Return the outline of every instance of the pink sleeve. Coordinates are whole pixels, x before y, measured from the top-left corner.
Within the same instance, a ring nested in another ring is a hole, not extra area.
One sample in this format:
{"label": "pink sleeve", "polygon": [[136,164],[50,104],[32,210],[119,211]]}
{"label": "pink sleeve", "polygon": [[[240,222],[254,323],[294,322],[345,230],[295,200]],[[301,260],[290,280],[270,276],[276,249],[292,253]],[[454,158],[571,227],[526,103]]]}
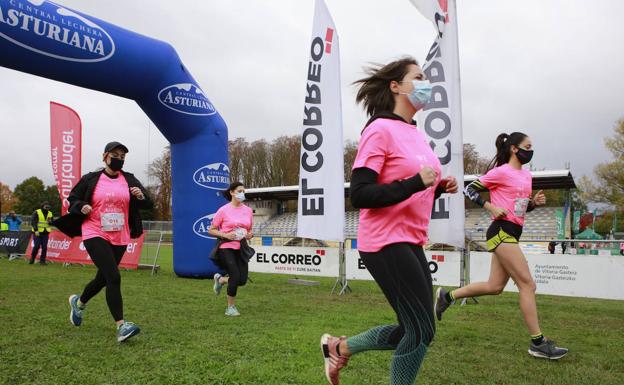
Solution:
{"label": "pink sleeve", "polygon": [[223,222],[223,211],[221,207],[220,209],[218,209],[211,223],[216,229],[220,229],[221,226]]}
{"label": "pink sleeve", "polygon": [[385,162],[386,156],[386,150],[388,146],[388,141],[384,131],[381,128],[370,125],[365,131],[361,139],[356,157],[352,169],[353,170],[364,167],[373,170],[379,174],[381,171]]}
{"label": "pink sleeve", "polygon": [[493,187],[497,185],[501,182],[501,171],[499,167],[496,167],[487,172],[486,174],[478,178],[478,179],[487,189],[491,189]]}

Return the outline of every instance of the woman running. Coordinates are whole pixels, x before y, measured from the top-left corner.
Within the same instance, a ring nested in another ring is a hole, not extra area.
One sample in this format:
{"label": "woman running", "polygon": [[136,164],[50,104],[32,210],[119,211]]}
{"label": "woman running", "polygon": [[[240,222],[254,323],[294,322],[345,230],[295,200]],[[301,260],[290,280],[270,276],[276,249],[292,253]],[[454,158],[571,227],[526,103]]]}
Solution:
{"label": "woman running", "polygon": [[[531,200],[532,188],[532,177],[530,171],[522,168],[533,157],[532,142],[528,136],[519,132],[515,132],[510,135],[506,134],[499,135],[496,140],[497,154],[492,163],[496,166],[465,188],[464,193],[469,199],[490,212],[493,220],[486,234],[488,251],[492,252],[490,276],[487,282],[477,282],[448,292],[441,288],[437,290],[435,309],[438,320],[442,319],[442,314],[456,299],[486,295],[497,295],[502,292],[511,276],[518,288],[520,307],[531,337],[528,353],[536,358],[559,359],[567,354],[568,349],[556,346],[554,341],[545,338],[539,326],[535,294],[536,286],[529,270],[528,264],[518,244],[522,233],[526,212],[546,203],[545,195],[539,190]],[[490,190],[491,202],[486,202],[480,195],[480,191]]]}
{"label": "woman running", "polygon": [[321,348],[325,361],[325,374],[330,384],[339,385],[339,373],[352,355],[371,350],[394,350],[390,372],[390,384],[395,385],[413,385],[435,331],[432,280],[423,248],[427,241],[428,226],[435,198],[444,192],[457,193],[457,183],[454,177],[440,178],[441,164],[429,145],[425,134],[416,128],[412,119],[416,112],[424,107],[431,97],[431,87],[415,59],[407,57],[378,68],[367,68],[368,77],[354,82],[361,85],[356,100],[362,103],[371,117],[364,129],[352,171],[350,196],[353,206],[361,209],[358,234],[358,248],[361,259],[381,289],[397,316],[398,324],[378,326],[349,338],[324,334],[321,338]]}
{"label": "woman running", "polygon": [[253,224],[253,209],[243,204],[245,200],[245,188],[242,182],[233,182],[223,194],[231,202],[218,209],[208,230],[211,235],[223,240],[219,246],[217,259],[228,275],[223,276],[217,272],[214,276],[214,282],[213,291],[219,296],[223,285],[227,284],[227,301],[226,316],[236,316],[240,315],[235,303],[238,287],[246,285],[248,277],[248,261],[241,254],[241,240],[250,240],[253,236],[252,230]]}
{"label": "woman running", "polygon": [[82,236],[83,243],[91,259],[97,268],[96,277],[87,284],[80,296],[72,294],[69,298],[71,323],[76,326],[81,325],[87,303],[106,286],[106,301],[117,328],[117,341],[122,342],[139,333],[140,329],[137,325],[124,319],[121,289],[121,278],[118,266],[131,240],[140,237],[143,231],[139,209],[149,209],[154,206],[145,189],[133,175],[122,170],[128,148],[118,142],[110,142],[105,147],[103,157],[105,168],[101,170],[84,175],[72,190],[68,198],[70,204],[69,213],[52,223],[69,237]]}

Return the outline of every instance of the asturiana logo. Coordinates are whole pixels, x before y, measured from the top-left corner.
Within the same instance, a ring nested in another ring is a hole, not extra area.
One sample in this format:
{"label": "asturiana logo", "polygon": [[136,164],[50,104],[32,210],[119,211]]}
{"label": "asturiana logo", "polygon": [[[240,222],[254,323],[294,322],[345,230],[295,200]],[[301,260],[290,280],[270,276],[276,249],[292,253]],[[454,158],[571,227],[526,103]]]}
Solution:
{"label": "asturiana logo", "polygon": [[5,39],[21,47],[37,53],[58,59],[77,62],[97,62],[106,60],[113,56],[115,49],[115,45],[111,36],[100,26],[80,14],[50,2],[42,0],[11,0],[0,2],[0,37]]}
{"label": "asturiana logo", "polygon": [[205,95],[203,91],[196,85],[189,83],[180,83],[165,87],[158,93],[158,98],[161,103],[167,107],[173,110],[184,114],[206,116],[215,114],[216,110]]}
{"label": "asturiana logo", "polygon": [[199,185],[206,188],[217,190],[224,190],[230,185],[229,167],[223,163],[212,163],[197,169],[193,175],[193,180]]}
{"label": "asturiana logo", "polygon": [[209,229],[215,214],[214,213],[202,217],[197,220],[193,225],[193,230],[195,234],[201,237],[209,239],[216,239],[215,237],[211,236],[208,232]]}

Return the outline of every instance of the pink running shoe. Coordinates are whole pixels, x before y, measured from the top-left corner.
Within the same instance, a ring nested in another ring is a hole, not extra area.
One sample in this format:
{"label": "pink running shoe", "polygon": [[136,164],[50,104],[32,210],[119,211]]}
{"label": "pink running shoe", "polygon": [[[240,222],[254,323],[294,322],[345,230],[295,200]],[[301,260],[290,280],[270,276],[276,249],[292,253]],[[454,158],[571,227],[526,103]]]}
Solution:
{"label": "pink running shoe", "polygon": [[339,372],[342,368],[347,366],[349,358],[338,355],[337,347],[340,342],[346,339],[345,335],[339,338],[332,336],[329,334],[323,334],[320,341],[321,349],[325,363],[325,375],[330,384],[335,385],[339,385],[340,382],[339,377]]}

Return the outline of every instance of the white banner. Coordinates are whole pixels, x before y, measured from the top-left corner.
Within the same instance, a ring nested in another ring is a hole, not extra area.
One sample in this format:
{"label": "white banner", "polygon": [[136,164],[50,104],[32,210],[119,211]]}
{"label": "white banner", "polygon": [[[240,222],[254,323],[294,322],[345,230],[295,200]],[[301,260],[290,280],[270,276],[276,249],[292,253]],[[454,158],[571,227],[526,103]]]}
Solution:
{"label": "white banner", "polygon": [[339,253],[337,248],[324,248],[277,246],[254,246],[256,253],[251,259],[249,263],[249,271],[254,272],[284,274],[300,276],[312,276],[337,277],[339,273]]}
{"label": "white banner", "polygon": [[[425,251],[429,264],[429,268],[431,272],[433,285],[454,286],[459,286],[460,282],[460,268],[461,256],[459,252]],[[360,280],[374,280],[361,260],[357,250],[346,250],[346,275],[347,279]]]}
{"label": "white banner", "polygon": [[[543,294],[580,297],[624,300],[624,287],[621,283],[624,272],[624,258],[617,256],[574,255],[526,254],[531,274],[536,283],[538,294]],[[470,282],[486,281],[489,277],[491,258],[491,253],[472,252],[470,258]],[[518,292],[517,288],[511,278],[504,290]]]}
{"label": "white banner", "polygon": [[301,153],[297,235],[301,237],[325,240],[344,241],[344,166],[340,80],[340,65],[338,36],[331,16],[323,0],[316,0],[309,62],[307,66],[307,78],[302,137]]}
{"label": "white banner", "polygon": [[[463,187],[464,174],[463,165],[463,143],[461,117],[461,99],[456,9],[454,0],[410,0],[421,13],[434,24],[437,36],[427,56],[423,69],[432,86],[432,98],[422,111],[417,114],[418,126],[422,128],[430,140],[430,145],[442,163],[443,176],[456,176],[461,191]],[[435,202],[429,229],[429,237],[432,242],[449,244],[458,247],[464,247],[464,230],[465,210],[463,193],[449,195],[445,194]]]}

